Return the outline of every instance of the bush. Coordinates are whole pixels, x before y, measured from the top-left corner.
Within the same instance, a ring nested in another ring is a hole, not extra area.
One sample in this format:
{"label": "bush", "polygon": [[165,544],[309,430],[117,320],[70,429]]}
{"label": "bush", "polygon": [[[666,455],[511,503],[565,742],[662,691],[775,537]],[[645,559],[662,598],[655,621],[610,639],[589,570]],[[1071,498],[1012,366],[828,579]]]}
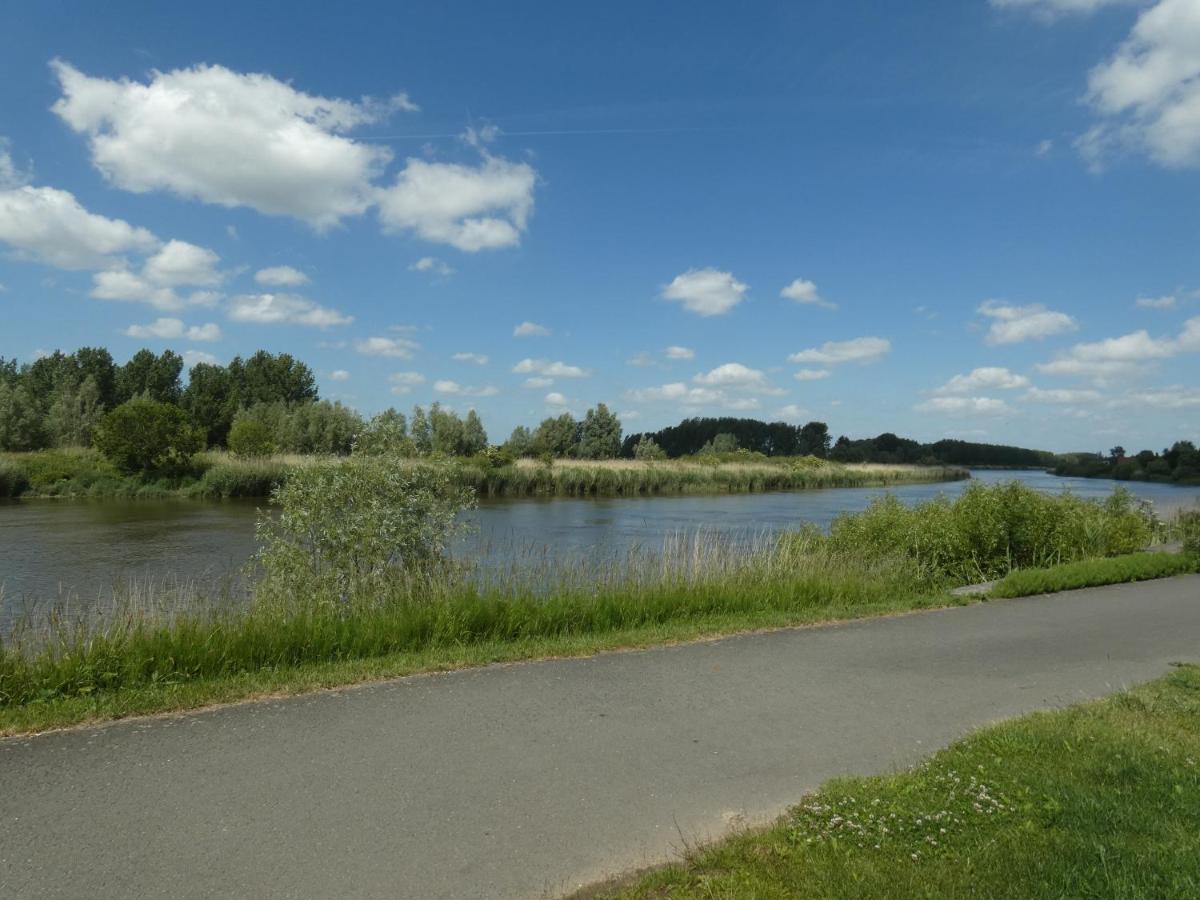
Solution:
{"label": "bush", "polygon": [[293,469],[271,498],[279,510],[278,516],[264,515],[259,524],[260,551],[257,558],[265,573],[261,587],[268,598],[346,604],[353,598],[384,591],[395,575],[428,576],[445,563],[447,546],[455,532],[458,513],[474,504],[472,490],[457,483],[450,466],[413,468],[393,456],[357,458]]}
{"label": "bush", "polygon": [[264,422],[246,417],[239,413],[235,419],[228,435],[228,449],[235,456],[247,458],[259,458],[269,456],[276,451],[276,444],[271,430]]}
{"label": "bush", "polygon": [[29,479],[24,469],[14,461],[6,459],[0,459],[0,499],[14,498],[18,497],[28,489],[30,485]]}
{"label": "bush", "polygon": [[840,516],[832,524],[829,541],[834,552],[853,558],[907,557],[917,562],[930,578],[948,578],[958,581],[982,581],[1000,577],[1017,568],[1054,565],[1079,559],[1132,553],[1145,547],[1153,537],[1158,523],[1148,509],[1129,492],[1120,488],[1104,501],[1088,501],[1069,494],[1044,495],[1018,482],[989,486],[972,484],[954,502],[943,497],[917,506],[905,506],[891,494],[875,501],[865,512]]}
{"label": "bush", "polygon": [[122,404],[104,416],[96,430],[94,441],[97,448],[121,471],[129,474],[154,472],[168,474],[178,473],[186,469],[193,456],[203,448],[203,433],[191,424],[186,414],[179,407],[142,397],[137,397]]}
{"label": "bush", "polygon": [[1200,510],[1195,511],[1189,511],[1179,514],[1178,527],[1182,540],[1184,552],[1200,555]]}
{"label": "bush", "polygon": [[649,436],[642,436],[635,445],[633,451],[633,455],[634,459],[646,461],[655,461],[667,459],[667,453]]}

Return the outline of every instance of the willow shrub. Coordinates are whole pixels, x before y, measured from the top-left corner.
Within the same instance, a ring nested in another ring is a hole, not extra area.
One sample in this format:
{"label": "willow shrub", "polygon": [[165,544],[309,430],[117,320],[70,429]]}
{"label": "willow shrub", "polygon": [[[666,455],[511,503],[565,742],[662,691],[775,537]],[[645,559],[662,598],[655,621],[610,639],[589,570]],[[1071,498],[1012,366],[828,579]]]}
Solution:
{"label": "willow shrub", "polygon": [[1069,494],[1045,495],[1017,481],[995,485],[972,484],[954,501],[943,497],[910,507],[890,495],[878,499],[862,513],[841,515],[833,522],[828,540],[832,553],[860,559],[895,557],[911,559],[929,577],[963,581],[998,579],[1017,568],[1042,567],[1087,558],[1112,556],[1141,550],[1152,541],[1158,524],[1148,506],[1120,487],[1106,500],[1088,500]]}

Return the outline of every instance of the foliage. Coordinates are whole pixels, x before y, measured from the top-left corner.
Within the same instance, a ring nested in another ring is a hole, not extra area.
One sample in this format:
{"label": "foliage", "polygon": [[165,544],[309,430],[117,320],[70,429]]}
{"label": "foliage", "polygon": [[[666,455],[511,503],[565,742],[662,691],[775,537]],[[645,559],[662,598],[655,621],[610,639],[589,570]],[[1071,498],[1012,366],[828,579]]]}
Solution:
{"label": "foliage", "polygon": [[666,459],[666,453],[662,449],[651,437],[643,435],[633,448],[633,458],[636,460],[651,461],[662,460]]}
{"label": "foliage", "polygon": [[128,362],[117,371],[116,378],[118,403],[140,396],[165,404],[179,405],[182,394],[180,378],[183,367],[183,360],[176,352],[166,349],[160,356],[147,349],[142,349],[133,355]]}
{"label": "foliage", "polygon": [[944,497],[909,507],[890,494],[877,500],[864,512],[839,516],[832,524],[828,541],[831,551],[853,559],[895,557],[911,559],[931,578],[947,578],[961,583],[1001,578],[1013,569],[1052,565],[1086,558],[1118,555],[1138,551],[1150,543],[1159,525],[1147,506],[1122,489],[1103,501],[1084,500],[1069,494],[1047,495],[1016,481],[994,485],[971,484],[955,501]]}
{"label": "foliage", "polygon": [[174,472],[185,468],[193,455],[203,448],[203,437],[179,407],[139,396],[124,403],[105,415],[96,428],[94,445],[124,473]]}
{"label": "foliage", "polygon": [[241,413],[235,418],[228,436],[228,448],[233,455],[246,458],[256,458],[269,456],[275,452],[277,448],[273,432],[267,424],[250,416]]}
{"label": "foliage", "polygon": [[361,417],[354,411],[338,402],[324,400],[293,404],[278,401],[267,403],[261,402],[238,411],[233,424],[247,420],[255,421],[267,429],[272,436],[278,450],[289,453],[325,455],[346,455],[350,453],[359,434],[365,427]]}
{"label": "foliage", "polygon": [[1200,555],[1200,510],[1190,510],[1179,514],[1177,525],[1181,538],[1184,552],[1192,554]]}
{"label": "foliage", "polygon": [[574,455],[579,439],[580,425],[570,413],[563,413],[556,417],[549,417],[543,420],[533,434],[531,449],[535,455],[547,454],[558,459]]}
{"label": "foliage", "polygon": [[810,422],[801,428],[784,422],[767,423],[753,419],[724,417],[720,418],[692,418],[649,435],[633,434],[625,437],[620,455],[630,458],[638,442],[644,437],[650,437],[672,458],[696,454],[722,434],[731,435],[739,447],[768,456],[818,455],[824,457],[829,450],[829,435],[826,423]]}
{"label": "foliage", "polygon": [[947,439],[925,444],[887,432],[872,438],[852,440],[844,436],[840,437],[829,452],[830,458],[844,462],[908,463],[937,463],[947,465],[986,467],[1043,468],[1054,465],[1055,457],[1053,453],[1009,446],[978,443]]}
{"label": "foliage", "polygon": [[57,393],[48,410],[46,424],[50,443],[56,447],[84,447],[90,445],[93,433],[103,413],[99,389],[94,378],[89,375],[77,386],[66,384]]}
{"label": "foliage", "polygon": [[1200,895],[1200,871],[1195,838],[1200,826],[1200,667],[1182,666],[1167,677],[1099,702],[1028,716],[989,727],[955,743],[913,769],[885,776],[836,779],[811,794],[768,829],[749,831],[691,854],[684,862],[638,877],[633,883],[597,896],[628,898],[916,898],[1193,898]]}
{"label": "foliage", "polygon": [[1188,554],[1157,552],[1153,553],[1139,553],[1102,559],[1089,559],[1053,567],[1015,570],[996,583],[990,593],[991,597],[1002,598],[1026,596],[1102,585],[1135,582],[1195,572],[1200,568],[1200,559]]}
{"label": "foliage", "polygon": [[45,446],[46,442],[43,413],[27,386],[23,384],[4,381],[0,383],[0,450],[17,451],[37,449]]}
{"label": "foliage", "polygon": [[261,517],[257,533],[262,546],[257,558],[264,571],[263,590],[276,597],[304,603],[330,600],[344,605],[350,598],[383,589],[397,573],[428,577],[445,563],[445,551],[456,530],[458,514],[473,503],[470,492],[455,482],[448,467],[415,469],[394,458],[380,455],[296,468],[271,497],[280,513]]}
{"label": "foliage", "polygon": [[416,452],[415,446],[407,432],[407,420],[405,415],[391,407],[372,418],[360,432],[355,441],[353,452],[362,455],[375,455],[388,454],[404,456],[413,456]]}
{"label": "foliage", "polygon": [[0,458],[0,499],[9,499],[21,496],[30,486],[29,478],[24,468],[13,460]]}
{"label": "foliage", "polygon": [[199,481],[188,489],[188,494],[195,497],[211,499],[246,498],[266,498],[285,481],[294,466],[277,459],[261,458],[221,458],[207,467]]}
{"label": "foliage", "polygon": [[526,457],[534,455],[532,432],[525,426],[516,426],[504,446],[514,458]]}
{"label": "foliage", "polygon": [[1124,448],[1119,446],[1112,448],[1107,455],[1078,453],[1065,455],[1054,468],[1055,474],[1071,476],[1200,485],[1200,450],[1190,441],[1178,441],[1160,453],[1146,449],[1131,457],[1126,455]]}
{"label": "foliage", "polygon": [[595,459],[606,459],[615,458],[620,453],[622,428],[619,418],[603,403],[598,403],[596,407],[588,410],[580,429],[580,438],[577,454],[580,458]]}

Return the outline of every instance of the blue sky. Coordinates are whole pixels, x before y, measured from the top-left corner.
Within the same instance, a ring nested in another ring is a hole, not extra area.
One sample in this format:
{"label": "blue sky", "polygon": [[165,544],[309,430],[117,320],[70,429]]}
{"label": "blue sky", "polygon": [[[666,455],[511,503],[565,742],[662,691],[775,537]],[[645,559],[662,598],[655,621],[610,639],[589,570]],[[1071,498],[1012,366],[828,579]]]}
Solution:
{"label": "blue sky", "polygon": [[434,401],[479,410],[494,440],[550,414],[607,401],[634,432],[688,416],[728,414],[828,422],[833,433],[863,436],[887,429],[926,440],[950,435],[1059,450],[1158,447],[1178,438],[1200,439],[1200,10],[1195,0],[957,0],[895,4],[846,0],[836,4],[361,4],[335,10],[323,3],[10,4],[0,37],[0,355],[28,360],[48,349],[105,344],[122,360],[143,346],[223,361],[259,348],[294,353],[317,370],[322,393],[367,411]]}

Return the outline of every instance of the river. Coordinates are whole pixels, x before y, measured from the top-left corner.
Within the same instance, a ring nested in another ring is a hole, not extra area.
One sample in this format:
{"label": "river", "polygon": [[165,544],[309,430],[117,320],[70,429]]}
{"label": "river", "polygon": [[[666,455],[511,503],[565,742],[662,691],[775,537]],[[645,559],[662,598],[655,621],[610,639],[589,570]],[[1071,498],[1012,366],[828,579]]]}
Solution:
{"label": "river", "polygon": [[[30,602],[75,597],[85,603],[131,580],[140,584],[187,581],[203,590],[234,577],[253,552],[257,504],[250,502],[108,500],[96,501],[28,500],[0,504],[0,619]],[[569,498],[489,500],[471,514],[472,529],[454,548],[455,555],[491,566],[520,565],[526,560],[624,555],[630,548],[659,549],[669,536],[701,530],[736,536],[763,535],[809,522],[824,527],[840,512],[861,510],[884,488],[838,489],[793,492],[588,499]],[[976,470],[972,477],[984,483],[1019,479],[1042,491],[1070,491],[1088,497],[1106,497],[1115,486],[1112,481],[1057,477],[1040,471]],[[1152,502],[1161,513],[1200,502],[1200,489],[1144,483],[1125,483],[1130,490]],[[906,502],[919,502],[941,493],[956,496],[968,482],[897,486],[889,489]]]}

